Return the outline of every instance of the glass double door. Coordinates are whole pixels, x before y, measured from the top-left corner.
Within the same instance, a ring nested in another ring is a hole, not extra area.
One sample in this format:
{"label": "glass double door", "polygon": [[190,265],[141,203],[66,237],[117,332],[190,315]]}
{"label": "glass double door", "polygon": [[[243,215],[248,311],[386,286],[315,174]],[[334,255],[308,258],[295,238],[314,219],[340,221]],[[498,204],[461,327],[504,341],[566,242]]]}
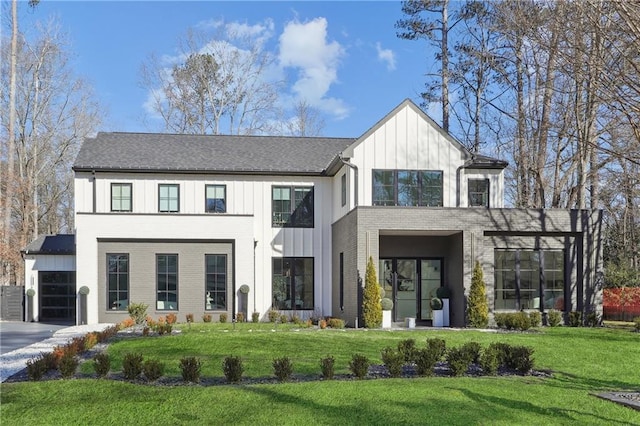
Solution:
{"label": "glass double door", "polygon": [[379,278],[380,284],[385,290],[385,297],[391,298],[394,302],[393,316],[395,321],[403,321],[407,316],[419,320],[432,320],[432,311],[430,307],[430,299],[436,296],[436,289],[442,285],[443,278],[442,259],[386,258],[379,261]]}

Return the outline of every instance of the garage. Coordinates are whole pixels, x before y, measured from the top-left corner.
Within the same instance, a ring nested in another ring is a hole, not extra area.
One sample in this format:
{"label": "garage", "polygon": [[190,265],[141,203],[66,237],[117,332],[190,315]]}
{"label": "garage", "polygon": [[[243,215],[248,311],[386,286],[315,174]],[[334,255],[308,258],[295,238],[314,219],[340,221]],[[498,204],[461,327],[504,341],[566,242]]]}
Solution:
{"label": "garage", "polygon": [[40,271],[39,274],[40,316],[40,321],[47,322],[75,322],[76,314],[76,294],[75,271]]}

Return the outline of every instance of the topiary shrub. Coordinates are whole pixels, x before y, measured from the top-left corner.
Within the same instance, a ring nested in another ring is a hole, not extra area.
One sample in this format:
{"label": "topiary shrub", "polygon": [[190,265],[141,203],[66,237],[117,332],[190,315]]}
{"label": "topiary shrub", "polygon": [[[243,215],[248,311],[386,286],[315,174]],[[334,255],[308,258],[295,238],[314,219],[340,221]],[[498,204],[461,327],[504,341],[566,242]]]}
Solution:
{"label": "topiary shrub", "polygon": [[381,306],[383,311],[390,311],[392,310],[394,305],[392,300],[388,298],[384,298],[382,299],[381,300]]}
{"label": "topiary shrub", "polygon": [[436,362],[441,360],[444,356],[446,352],[446,343],[444,339],[438,338],[430,338],[426,340],[427,347],[431,349],[436,357]]}
{"label": "topiary shrub", "polygon": [[243,365],[242,360],[239,356],[228,356],[224,358],[223,365],[223,372],[227,381],[230,383],[235,383],[240,382],[244,369]]}
{"label": "topiary shrub", "polygon": [[195,383],[199,382],[201,372],[201,368],[202,364],[199,358],[195,357],[183,357],[180,361],[179,367],[180,367],[182,378],[184,382],[188,382]]}
{"label": "topiary shrub", "polygon": [[491,375],[496,375],[499,368],[501,364],[502,356],[502,351],[496,346],[491,344],[483,350],[480,356],[479,361],[479,365],[482,370],[484,374]]}
{"label": "topiary shrub", "polygon": [[398,350],[404,357],[404,361],[408,363],[413,362],[415,358],[416,344],[415,339],[406,339],[399,341],[397,346]]}
{"label": "topiary shrub", "polygon": [[143,362],[143,371],[144,375],[147,380],[152,382],[158,380],[164,373],[164,364],[158,360],[152,359],[148,359]]}
{"label": "topiary shrub", "polygon": [[41,358],[32,358],[26,361],[26,365],[27,375],[30,381],[39,381],[44,375],[48,370],[45,359]]}
{"label": "topiary shrub", "polygon": [[550,310],[549,309],[547,319],[548,317],[548,322],[549,326],[554,327],[559,326],[562,322],[562,314],[560,311],[556,310]]}
{"label": "topiary shrub", "polygon": [[219,316],[219,322],[222,323],[226,323],[228,318],[227,314],[225,313],[221,313]]}
{"label": "topiary shrub", "polygon": [[430,376],[433,374],[433,370],[435,366],[442,356],[440,353],[440,347],[437,345],[426,346],[428,347],[422,348],[417,350],[415,354],[415,363],[416,373],[420,376]]}
{"label": "topiary shrub", "polygon": [[273,362],[274,374],[278,380],[278,381],[283,382],[288,381],[291,377],[293,373],[293,365],[290,358],[285,356],[286,357],[278,358],[274,359]]}
{"label": "topiary shrub", "polygon": [[506,328],[507,314],[505,313],[494,313],[494,320],[498,328]]}
{"label": "topiary shrub", "polygon": [[472,361],[469,354],[466,350],[461,347],[456,348],[450,348],[447,352],[446,356],[446,360],[449,366],[452,376],[460,376],[466,373]]}
{"label": "topiary shrub", "polygon": [[253,312],[252,315],[252,323],[258,323],[260,319],[260,313],[258,312]]}
{"label": "topiary shrub", "polygon": [[569,312],[568,322],[570,327],[580,327],[582,324],[582,313],[578,311],[573,311]]}
{"label": "topiary shrub", "polygon": [[530,327],[535,328],[535,327],[539,327],[541,325],[542,317],[541,313],[538,311],[529,312]]}
{"label": "topiary shrub", "polygon": [[402,373],[404,362],[405,361],[404,356],[401,352],[390,347],[385,347],[381,352],[381,356],[383,363],[387,369],[391,377],[400,377]]}
{"label": "topiary shrub", "polygon": [[357,379],[363,379],[367,375],[370,362],[368,358],[365,355],[357,353],[353,355],[351,360],[349,364],[349,369],[354,375]]}
{"label": "topiary shrub", "polygon": [[430,306],[432,310],[442,310],[443,308],[443,303],[441,299],[437,297],[433,297],[430,301]]}
{"label": "topiary shrub", "polygon": [[149,305],[142,303],[135,303],[131,302],[127,307],[128,313],[131,318],[134,322],[134,323],[138,325],[143,324],[146,318],[146,313]]}
{"label": "topiary shrub", "polygon": [[449,299],[451,295],[449,288],[445,286],[441,286],[436,289],[436,297],[440,298],[441,299]]}
{"label": "topiary shrub", "polygon": [[334,375],[334,370],[335,360],[333,356],[328,356],[324,358],[321,358],[320,363],[321,371],[323,379],[328,380],[333,379]]}
{"label": "topiary shrub", "polygon": [[202,318],[204,323],[211,323],[212,321],[212,315],[210,314],[203,314]]}
{"label": "topiary shrub", "polygon": [[486,295],[486,286],[484,282],[483,273],[480,262],[476,261],[474,269],[468,298],[467,313],[468,323],[470,327],[477,328],[486,328],[489,320],[489,310]]}
{"label": "topiary shrub", "polygon": [[106,353],[98,353],[93,358],[93,367],[96,374],[99,378],[104,378],[108,373],[110,369],[110,356]]}
{"label": "topiary shrub", "polygon": [[236,315],[236,322],[241,323],[245,322],[245,316],[243,312],[238,312]]}
{"label": "topiary shrub", "polygon": [[61,358],[58,369],[62,377],[66,379],[73,377],[75,373],[79,363],[78,359],[74,356],[67,354]]}
{"label": "topiary shrub", "polygon": [[512,320],[512,329],[526,331],[531,327],[531,322],[529,316],[526,312],[521,311],[510,315]]}
{"label": "topiary shrub", "polygon": [[382,310],[380,294],[380,287],[377,278],[374,263],[372,257],[369,257],[366,270],[365,286],[363,292],[363,314],[364,326],[367,328],[380,328],[382,324]]}
{"label": "topiary shrub", "polygon": [[143,356],[139,353],[126,353],[123,358],[122,366],[123,370],[122,370],[124,378],[128,380],[134,380],[138,378],[142,371]]}

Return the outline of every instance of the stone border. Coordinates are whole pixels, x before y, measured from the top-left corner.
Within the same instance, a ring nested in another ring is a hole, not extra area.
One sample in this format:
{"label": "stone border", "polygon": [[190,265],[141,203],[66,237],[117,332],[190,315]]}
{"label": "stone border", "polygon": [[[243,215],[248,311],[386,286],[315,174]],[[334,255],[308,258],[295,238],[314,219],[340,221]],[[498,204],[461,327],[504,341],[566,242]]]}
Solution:
{"label": "stone border", "polygon": [[607,393],[595,394],[595,396],[618,404],[623,405],[635,410],[640,411],[640,392],[609,392]]}

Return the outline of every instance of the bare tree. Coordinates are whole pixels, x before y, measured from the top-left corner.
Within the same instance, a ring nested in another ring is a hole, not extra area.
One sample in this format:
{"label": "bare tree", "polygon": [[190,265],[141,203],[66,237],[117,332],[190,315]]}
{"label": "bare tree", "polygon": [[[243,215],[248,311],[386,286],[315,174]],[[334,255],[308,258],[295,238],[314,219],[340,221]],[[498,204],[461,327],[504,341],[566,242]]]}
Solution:
{"label": "bare tree", "polygon": [[319,110],[310,105],[306,100],[302,99],[297,101],[293,106],[293,116],[283,121],[284,129],[280,132],[286,135],[294,136],[307,137],[320,136],[324,130],[325,122]]}

